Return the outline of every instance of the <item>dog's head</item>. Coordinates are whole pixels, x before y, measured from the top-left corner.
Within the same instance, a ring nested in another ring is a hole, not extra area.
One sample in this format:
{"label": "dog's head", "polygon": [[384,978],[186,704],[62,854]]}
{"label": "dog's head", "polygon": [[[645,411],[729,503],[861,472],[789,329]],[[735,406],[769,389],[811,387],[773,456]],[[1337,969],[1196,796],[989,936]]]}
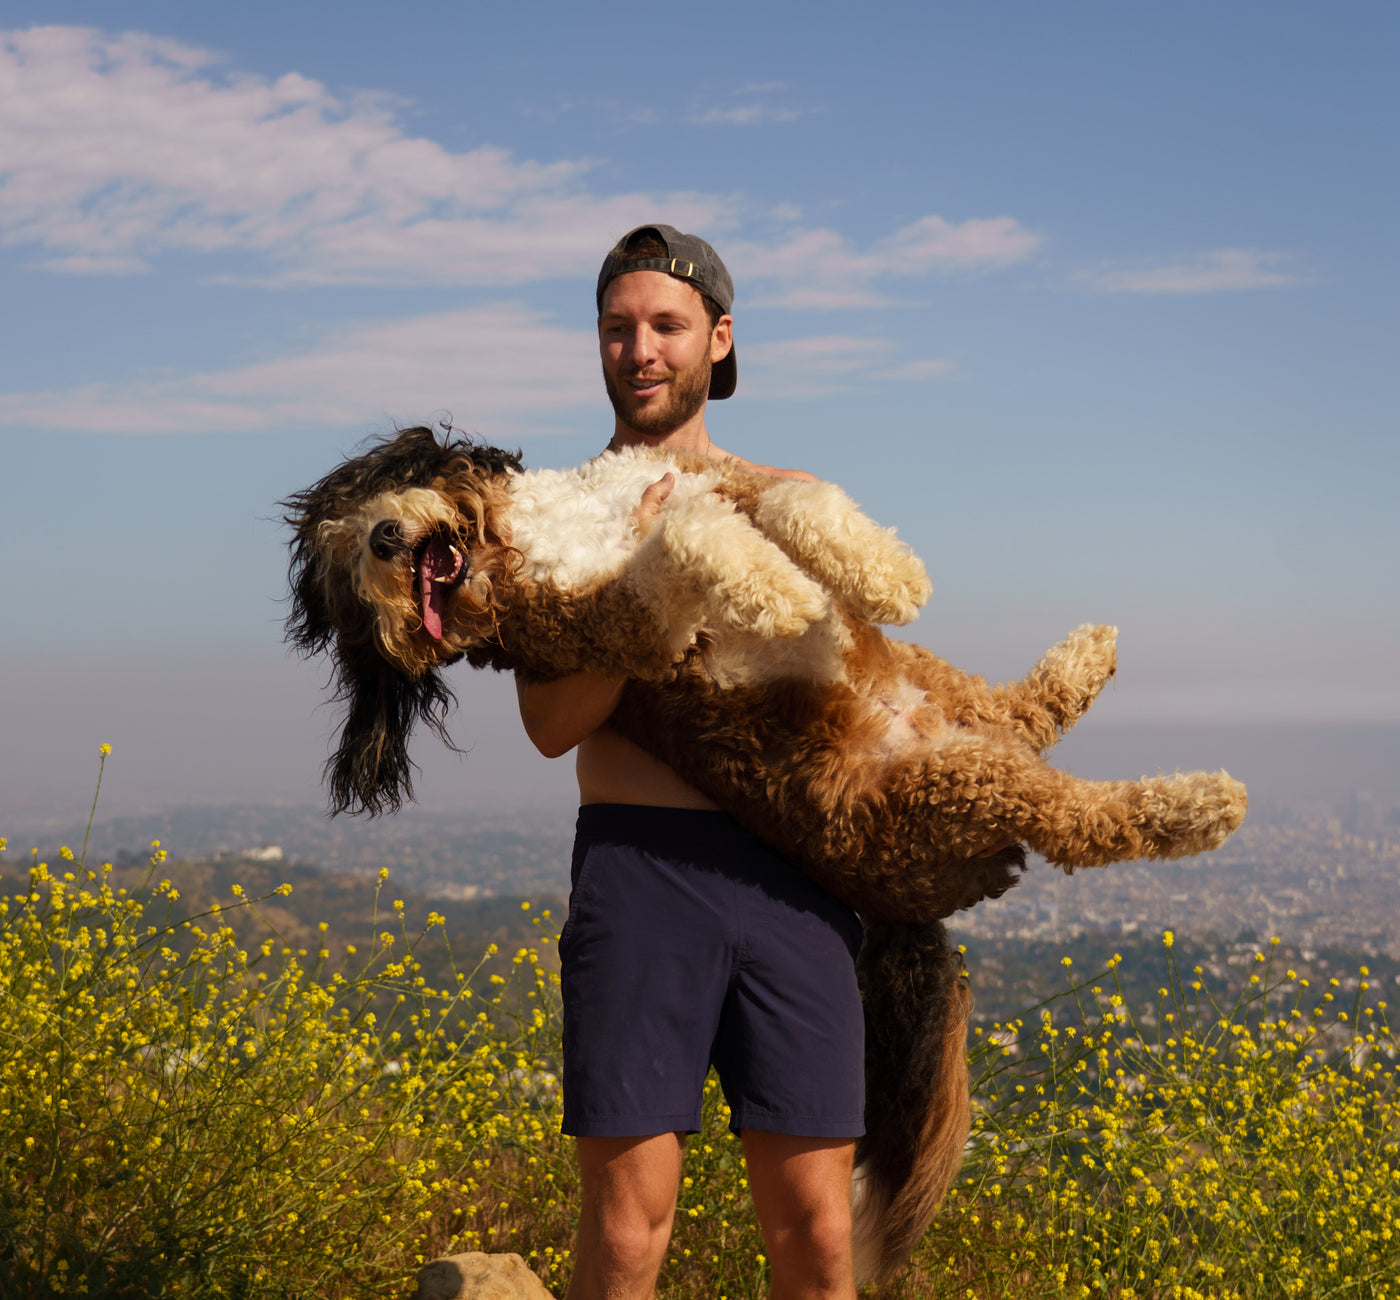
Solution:
{"label": "dog's head", "polygon": [[438,670],[495,637],[498,621],[509,605],[518,555],[509,544],[505,522],[508,477],[520,469],[519,456],[450,434],[440,440],[430,428],[405,429],[283,502],[292,531],[287,638],[306,656],[330,651],[335,665],[336,696],[347,708],[337,751],[326,766],[334,811],[393,811],[413,792],[406,739],[420,717],[446,740],[445,717],[454,699]]}

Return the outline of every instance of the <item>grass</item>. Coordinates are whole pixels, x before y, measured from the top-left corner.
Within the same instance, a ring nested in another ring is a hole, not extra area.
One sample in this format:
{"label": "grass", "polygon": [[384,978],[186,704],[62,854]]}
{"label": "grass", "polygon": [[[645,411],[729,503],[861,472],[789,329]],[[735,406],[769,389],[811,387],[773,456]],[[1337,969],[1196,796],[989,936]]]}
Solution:
{"label": "grass", "polygon": [[[425,1259],[462,1249],[518,1250],[557,1293],[568,1278],[577,1195],[570,1143],[560,1137],[558,981],[533,946],[521,946],[501,973],[426,950],[446,944],[439,916],[410,926],[400,904],[386,903],[367,941],[296,947],[260,921],[256,945],[250,927],[287,887],[189,913],[162,871],[158,844],[143,882],[122,890],[82,852],[5,868],[0,896],[0,1297],[94,1296],[261,1297],[404,1296]],[[1178,969],[1167,933],[1156,1013],[1138,1024],[1121,993],[1118,963],[1079,979],[1067,957],[1065,989],[1021,1017],[976,1034],[971,1045],[977,1118],[960,1179],[905,1274],[880,1297],[1318,1298],[1400,1297],[1400,1128],[1397,1124],[1396,1037],[1362,967],[1354,996],[1344,999],[1336,979],[1318,988],[1275,964],[1276,943],[1263,946],[1241,993],[1226,1001],[1196,969]],[[742,1155],[713,1077],[706,1087],[704,1131],[692,1139],[660,1293],[686,1300],[764,1296],[767,1266],[748,1200]],[[553,940],[553,917],[535,916],[541,944]]]}

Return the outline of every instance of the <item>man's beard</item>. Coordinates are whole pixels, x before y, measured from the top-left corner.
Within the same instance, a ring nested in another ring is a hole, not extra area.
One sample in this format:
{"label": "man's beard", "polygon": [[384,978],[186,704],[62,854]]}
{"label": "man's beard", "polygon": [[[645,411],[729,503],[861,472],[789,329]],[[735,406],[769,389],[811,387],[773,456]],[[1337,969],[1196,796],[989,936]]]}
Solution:
{"label": "man's beard", "polygon": [[623,381],[615,384],[604,368],[605,388],[616,415],[626,425],[644,436],[662,437],[671,433],[697,415],[704,407],[710,386],[711,366],[707,360],[689,369],[672,373],[667,377],[665,398],[662,402],[653,401],[643,410]]}

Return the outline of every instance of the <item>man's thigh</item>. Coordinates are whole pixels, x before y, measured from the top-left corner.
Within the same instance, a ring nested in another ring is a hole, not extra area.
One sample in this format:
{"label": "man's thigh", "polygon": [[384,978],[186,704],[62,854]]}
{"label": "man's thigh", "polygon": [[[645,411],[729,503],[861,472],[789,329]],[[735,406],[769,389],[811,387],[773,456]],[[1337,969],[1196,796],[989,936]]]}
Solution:
{"label": "man's thigh", "polygon": [[671,1232],[682,1164],[683,1138],[678,1132],[642,1137],[595,1137],[578,1139],[578,1160],[583,1191],[574,1270],[567,1293],[571,1300],[601,1300],[609,1296],[639,1297],[652,1295]]}
{"label": "man's thigh", "polygon": [[742,1131],[751,1195],[777,1278],[781,1273],[787,1285],[804,1276],[823,1278],[841,1291],[851,1286],[851,1186],[855,1147],[854,1140],[804,1137],[747,1129]]}
{"label": "man's thigh", "polygon": [[656,1226],[670,1221],[675,1206],[683,1160],[683,1135],[677,1132],[643,1137],[587,1137],[577,1139],[578,1163],[585,1203],[589,1205],[592,1217],[608,1222],[621,1219]]}
{"label": "man's thigh", "polygon": [[796,1136],[744,1128],[741,1134],[752,1195],[761,1218],[766,1208],[773,1219],[785,1220],[801,1209],[839,1207],[849,1210],[855,1147],[855,1140]]}

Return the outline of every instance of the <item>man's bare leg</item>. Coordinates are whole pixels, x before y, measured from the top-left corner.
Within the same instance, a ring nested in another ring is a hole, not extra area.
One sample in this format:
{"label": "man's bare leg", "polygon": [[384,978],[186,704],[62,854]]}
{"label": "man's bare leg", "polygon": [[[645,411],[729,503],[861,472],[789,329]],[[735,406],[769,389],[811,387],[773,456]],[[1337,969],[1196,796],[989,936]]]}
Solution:
{"label": "man's bare leg", "polygon": [[855,1300],[851,1246],[851,1181],[855,1142],[847,1139],[805,1138],[747,1129],[742,1132],[751,1191],[768,1252],[772,1275],[771,1300]]}
{"label": "man's bare leg", "polygon": [[683,1142],[681,1134],[669,1133],[650,1137],[580,1138],[577,1143],[582,1196],[581,1216],[572,1278],[566,1295],[568,1300],[650,1300],[670,1237],[682,1165]]}

